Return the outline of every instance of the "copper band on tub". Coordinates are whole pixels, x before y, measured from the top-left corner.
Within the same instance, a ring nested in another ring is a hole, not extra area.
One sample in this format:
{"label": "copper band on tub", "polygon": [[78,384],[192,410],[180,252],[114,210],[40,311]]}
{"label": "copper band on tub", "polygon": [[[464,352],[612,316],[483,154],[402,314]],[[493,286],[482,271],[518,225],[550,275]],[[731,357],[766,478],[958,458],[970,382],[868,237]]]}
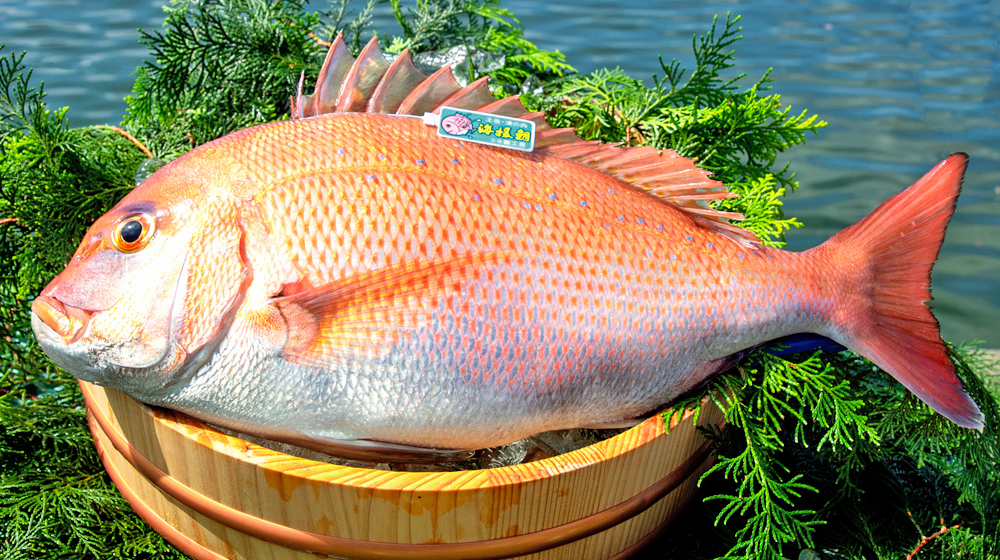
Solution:
{"label": "copper band on tub", "polygon": [[710,442],[706,441],[684,462],[657,482],[632,497],[604,510],[558,526],[526,534],[487,540],[453,543],[410,544],[369,541],[323,535],[282,525],[244,513],[206,497],[166,474],[139,452],[112,428],[111,424],[94,403],[88,387],[81,383],[82,392],[91,414],[117,451],[153,484],[185,506],[215,521],[251,536],[289,548],[361,560],[375,560],[404,558],[434,560],[487,560],[526,555],[561,546],[606,530],[643,512],[668,494],[688,478],[709,456]]}
{"label": "copper band on tub", "polygon": [[[184,554],[198,560],[227,560],[226,558],[204,547],[176,529],[164,520],[138,497],[115,466],[100,439],[95,437],[94,439],[98,454],[107,472],[119,491],[137,514],[158,533]],[[87,417],[92,430],[95,420],[95,415],[92,408],[88,408]]]}

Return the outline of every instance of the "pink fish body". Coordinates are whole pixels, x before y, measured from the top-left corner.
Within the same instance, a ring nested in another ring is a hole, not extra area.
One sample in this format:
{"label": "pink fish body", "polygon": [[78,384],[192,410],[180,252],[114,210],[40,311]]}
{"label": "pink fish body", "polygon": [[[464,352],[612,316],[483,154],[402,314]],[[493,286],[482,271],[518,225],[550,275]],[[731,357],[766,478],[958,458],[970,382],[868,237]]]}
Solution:
{"label": "pink fish body", "polygon": [[[51,359],[82,379],[125,390],[140,400],[180,410],[225,427],[322,449],[371,441],[418,448],[471,449],[504,444],[539,432],[621,420],[641,415],[698,386],[744,350],[784,335],[810,331],[833,339],[873,360],[942,414],[964,426],[981,427],[981,413],[961,387],[927,306],[929,275],[960,188],[966,157],[955,154],[869,216],[813,250],[796,253],[765,247],[702,203],[731,195],[688,160],[649,148],[620,149],[580,141],[567,130],[553,130],[510,99],[494,101],[480,81],[462,89],[442,71],[414,85],[407,55],[388,66],[373,42],[337,80],[324,81],[348,59],[339,40],[331,50],[315,95],[296,98],[294,120],[255,126],[201,146],[159,170],[92,226],[69,265],[36,299],[32,326]],[[379,113],[421,114],[445,105],[539,120],[536,152],[525,153],[440,138],[420,120]],[[362,73],[380,71],[381,82]]]}

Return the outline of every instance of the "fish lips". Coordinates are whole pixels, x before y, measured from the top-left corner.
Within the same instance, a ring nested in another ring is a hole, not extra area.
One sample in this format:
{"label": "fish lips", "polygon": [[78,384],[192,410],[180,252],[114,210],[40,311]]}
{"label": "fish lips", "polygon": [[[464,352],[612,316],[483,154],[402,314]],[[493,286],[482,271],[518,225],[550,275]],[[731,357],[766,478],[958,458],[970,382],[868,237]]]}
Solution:
{"label": "fish lips", "polygon": [[87,314],[87,320],[85,324],[69,316],[60,316],[59,311],[67,307],[57,300],[46,301],[53,298],[40,295],[32,305],[31,326],[37,340],[45,353],[53,363],[83,380],[98,383],[104,378],[106,368],[102,366],[99,354],[94,346],[79,342],[86,332],[91,314]]}
{"label": "fish lips", "polygon": [[56,298],[44,295],[39,295],[32,304],[33,321],[36,317],[62,338],[66,345],[72,344],[80,339],[86,330],[94,311],[68,305]]}
{"label": "fish lips", "polygon": [[50,294],[58,293],[58,287],[48,286],[32,304],[32,329],[44,352],[55,364],[82,380],[122,390],[137,396],[158,392],[176,381],[168,370],[184,357],[184,353],[175,342],[174,334],[183,320],[183,302],[185,293],[187,254],[174,260],[155,289],[148,308],[143,314],[146,318],[136,336],[131,339],[114,341],[103,338],[94,326],[101,327],[102,313],[114,311],[114,305],[104,309],[90,309],[73,306]]}

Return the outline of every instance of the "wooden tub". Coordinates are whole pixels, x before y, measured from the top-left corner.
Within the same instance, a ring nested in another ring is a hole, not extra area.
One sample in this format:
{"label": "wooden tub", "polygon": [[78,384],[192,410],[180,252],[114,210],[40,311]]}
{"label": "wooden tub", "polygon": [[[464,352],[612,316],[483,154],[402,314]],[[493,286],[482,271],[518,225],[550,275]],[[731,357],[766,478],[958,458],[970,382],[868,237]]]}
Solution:
{"label": "wooden tub", "polygon": [[[224,434],[183,414],[145,406],[120,392],[81,382],[96,446],[110,477],[138,514],[181,551],[196,559],[309,559],[335,557],[358,559],[419,558],[439,560],[523,557],[537,559],[623,558],[637,551],[670,523],[696,494],[696,480],[710,464],[709,447],[687,415],[666,434],[659,414],[615,437],[564,455],[512,467],[456,472],[393,472],[333,465],[286,455]],[[710,402],[699,417],[699,425],[721,424],[722,413]]]}

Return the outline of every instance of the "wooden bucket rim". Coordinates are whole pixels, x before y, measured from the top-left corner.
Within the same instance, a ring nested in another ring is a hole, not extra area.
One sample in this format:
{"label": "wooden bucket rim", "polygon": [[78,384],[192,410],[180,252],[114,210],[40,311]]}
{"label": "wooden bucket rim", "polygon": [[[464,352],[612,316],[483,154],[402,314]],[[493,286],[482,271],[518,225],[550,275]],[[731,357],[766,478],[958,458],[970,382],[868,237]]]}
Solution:
{"label": "wooden bucket rim", "polygon": [[[710,442],[706,441],[680,465],[652,485],[626,500],[593,514],[556,526],[520,535],[477,541],[414,544],[361,540],[325,535],[289,527],[236,510],[215,501],[193,490],[163,471],[137,450],[112,426],[111,422],[95,404],[90,387],[81,382],[92,430],[100,429],[120,454],[148,480],[183,505],[228,527],[288,548],[368,560],[404,557],[431,560],[482,560],[530,554],[561,546],[606,530],[639,514],[659,501],[690,476],[709,456]],[[95,437],[98,452],[109,474],[136,511],[164,536],[174,537],[189,552],[200,552],[186,536],[165,524],[159,516],[135,496],[113,464],[99,438]],[[219,558],[214,553],[204,556],[195,554],[202,558]],[[405,473],[410,474],[438,474],[434,473]]]}
{"label": "wooden bucket rim", "polygon": [[[169,428],[193,443],[225,454],[234,459],[283,476],[370,489],[419,491],[425,483],[433,483],[434,488],[468,482],[469,477],[480,478],[477,483],[478,488],[503,487],[511,481],[527,483],[593,466],[634,450],[668,434],[663,421],[663,413],[655,414],[638,425],[623,432],[590,445],[552,457],[531,462],[495,468],[431,472],[393,471],[333,464],[299,457],[267,448],[224,433],[194,418],[180,412],[150,406],[133,399],[157,422]],[[193,434],[193,429],[210,431],[217,439],[229,442],[224,450],[197,439]],[[670,430],[685,421],[690,421],[696,411],[689,409],[679,416],[675,414],[670,415]],[[89,382],[79,381],[87,406],[95,409]],[[279,467],[284,461],[296,466],[287,470]],[[622,445],[623,440],[639,435],[630,445]],[[700,402],[703,407],[710,398],[707,394]],[[393,485],[398,480],[406,481],[403,485]]]}

